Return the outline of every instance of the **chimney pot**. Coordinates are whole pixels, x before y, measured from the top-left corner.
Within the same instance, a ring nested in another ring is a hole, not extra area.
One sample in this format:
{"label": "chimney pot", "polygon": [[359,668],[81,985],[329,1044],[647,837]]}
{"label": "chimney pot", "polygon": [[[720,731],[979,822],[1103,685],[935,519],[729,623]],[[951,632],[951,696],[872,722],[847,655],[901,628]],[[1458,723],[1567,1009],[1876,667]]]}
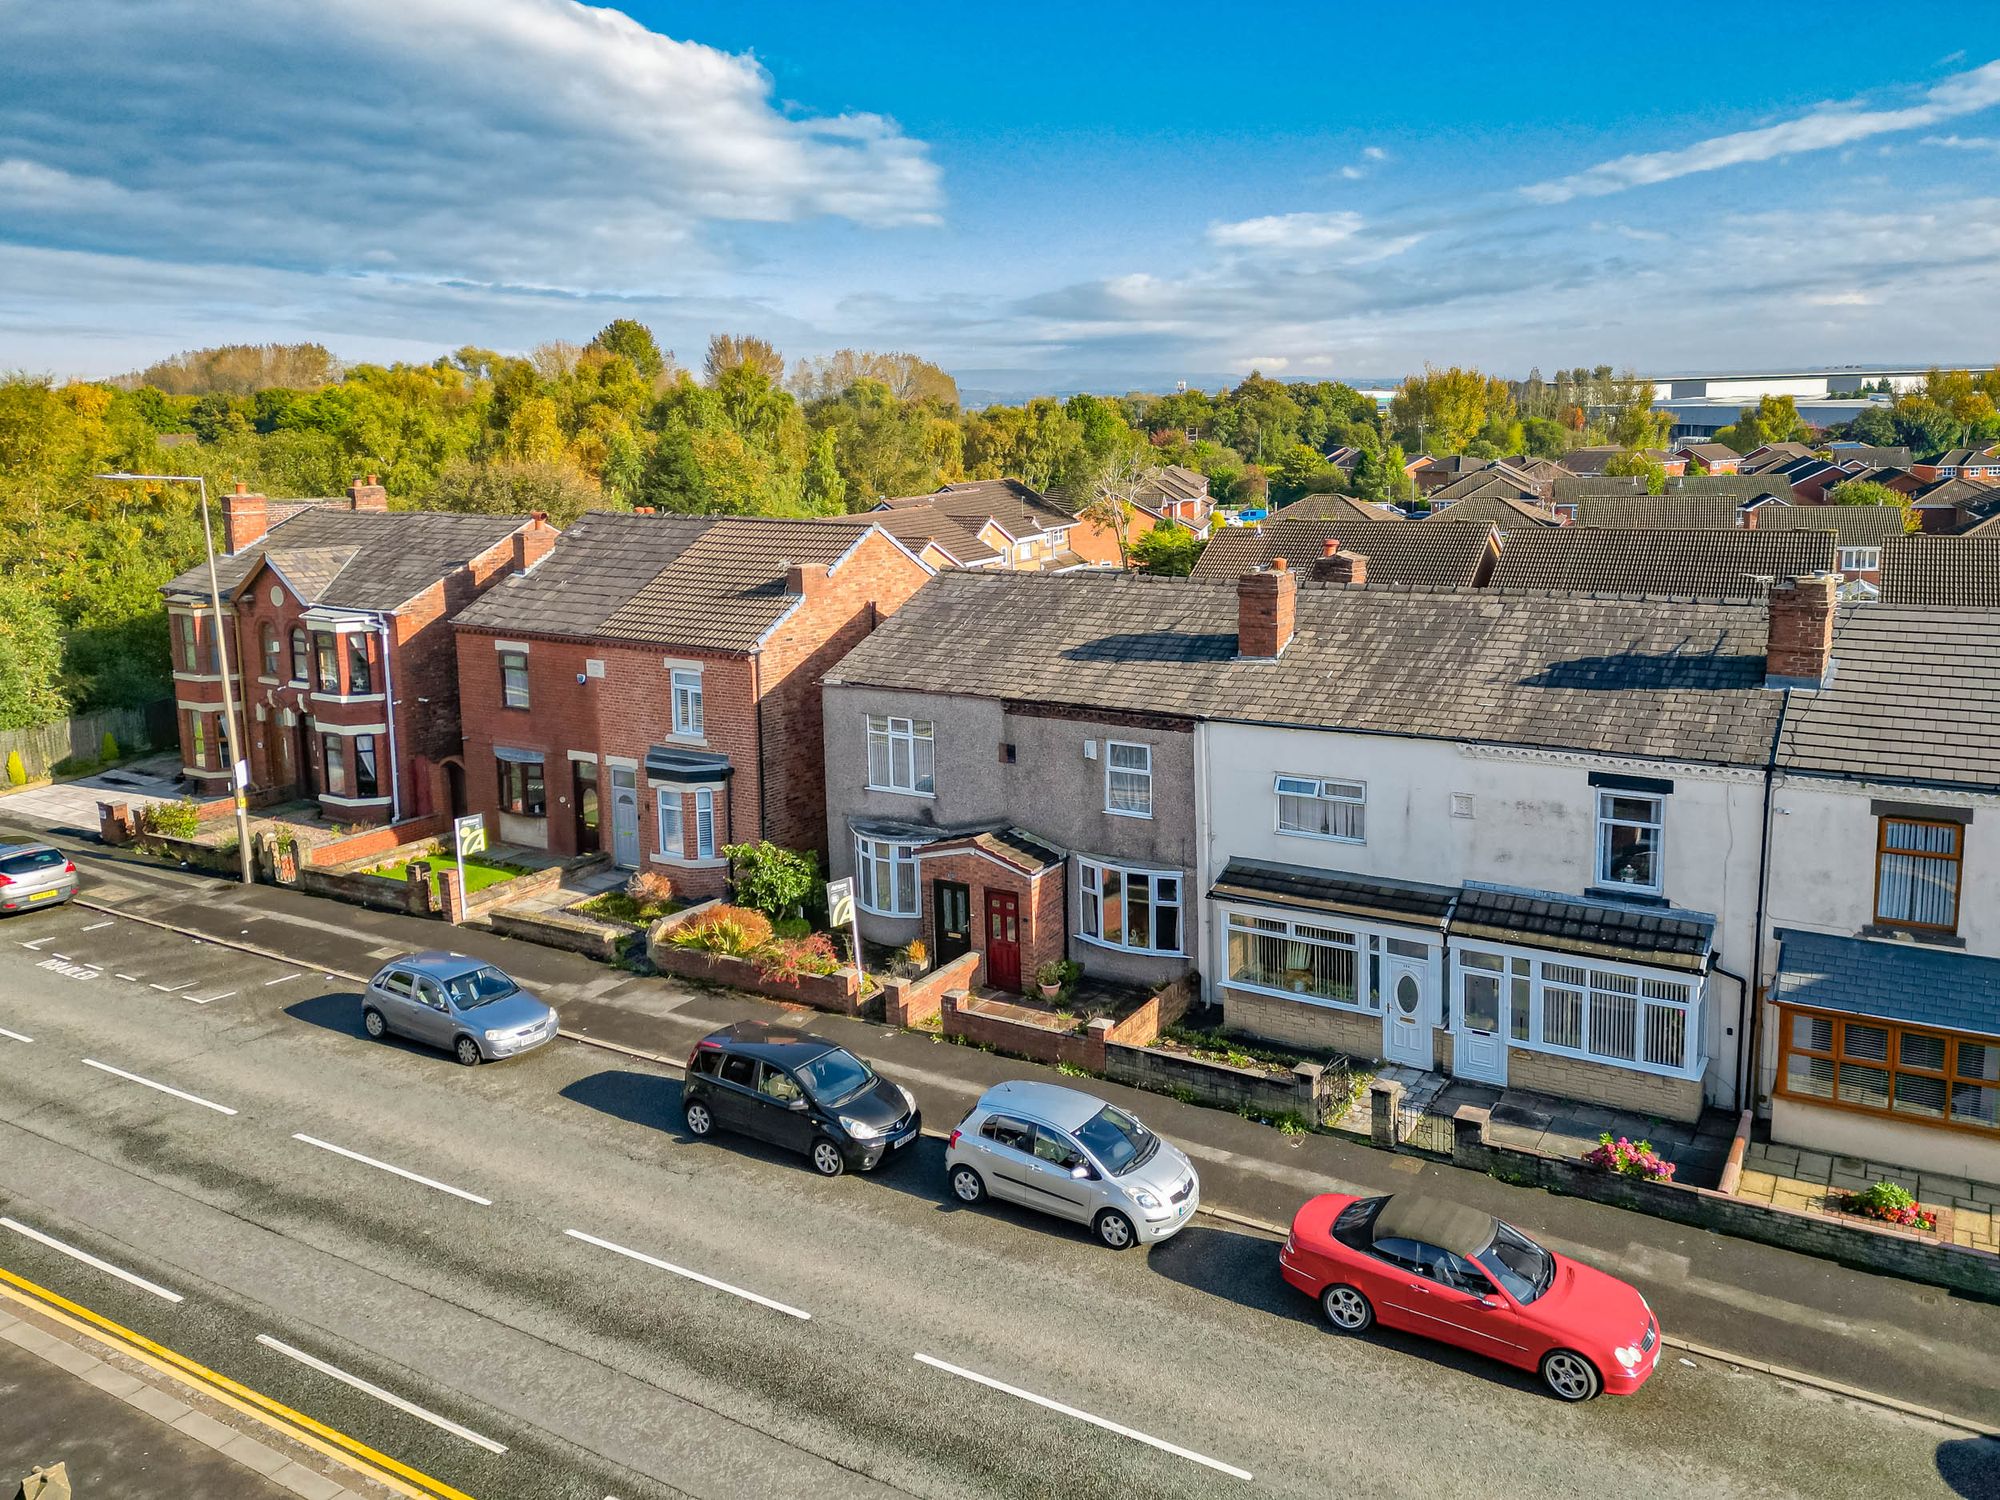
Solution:
{"label": "chimney pot", "polygon": [[387,511],[387,489],[378,483],[375,476],[370,474],[365,481],[357,480],[350,484],[348,491],[351,509],[357,511]]}
{"label": "chimney pot", "polygon": [[1289,567],[1288,560],[1281,555],[1272,559],[1269,566],[1271,571],[1282,573],[1287,571]]}
{"label": "chimney pot", "polygon": [[1322,557],[1333,557],[1339,550],[1341,545],[1338,539],[1329,537],[1323,542]]}

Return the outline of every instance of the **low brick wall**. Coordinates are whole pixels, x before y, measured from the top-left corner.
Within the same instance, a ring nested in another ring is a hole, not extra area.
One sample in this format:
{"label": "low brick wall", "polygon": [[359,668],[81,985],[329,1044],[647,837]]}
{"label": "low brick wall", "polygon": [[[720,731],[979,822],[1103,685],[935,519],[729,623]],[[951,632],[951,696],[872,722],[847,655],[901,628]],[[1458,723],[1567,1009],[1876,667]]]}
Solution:
{"label": "low brick wall", "polygon": [[678,948],[669,941],[671,931],[721,903],[712,898],[660,919],[648,930],[647,955],[658,972],[736,989],[839,1014],[859,1015],[864,1007],[860,992],[860,976],[855,969],[846,966],[829,975],[801,975],[794,983],[769,979],[747,959]]}
{"label": "low brick wall", "polygon": [[1382,1050],[1383,1021],[1379,1014],[1349,1011],[1232,988],[1225,984],[1218,987],[1224,1009],[1224,1031],[1288,1047],[1368,1059],[1378,1059]]}
{"label": "low brick wall", "polygon": [[1270,1116],[1293,1114],[1313,1125],[1321,1121],[1326,1087],[1324,1071],[1318,1064],[1300,1063],[1285,1076],[1204,1060],[1159,1048],[1130,1046],[1110,1041],[1105,1047],[1105,1076],[1115,1081],[1155,1091],[1188,1096],[1205,1105],[1232,1110],[1244,1109]]}
{"label": "low brick wall", "polygon": [[137,847],[142,851],[184,863],[191,868],[231,875],[240,873],[240,860],[236,847],[221,848],[191,840],[155,834],[142,834],[137,841]]}
{"label": "low brick wall", "polygon": [[983,954],[975,949],[914,979],[892,979],[885,981],[883,996],[884,1019],[888,1024],[906,1028],[920,1025],[939,1015],[945,993],[952,990],[969,990],[977,986],[983,973]]}
{"label": "low brick wall", "polygon": [[336,871],[308,867],[300,870],[297,888],[309,894],[328,897],[369,908],[418,916],[437,916],[439,912],[428,881],[392,878],[355,871]]}
{"label": "low brick wall", "polygon": [[[561,885],[566,867],[557,865],[513,877],[469,894],[465,902],[467,916],[488,914],[513,902],[553,891]],[[439,860],[439,866],[454,864],[452,860]]]}
{"label": "low brick wall", "polygon": [[1862,1222],[1849,1216],[1780,1207],[1737,1198],[1714,1190],[1627,1177],[1584,1165],[1581,1161],[1496,1145],[1485,1140],[1489,1111],[1467,1105],[1454,1115],[1453,1164],[1689,1225],[1827,1258],[1844,1264],[1954,1290],[1983,1300],[2000,1302],[2000,1255],[1955,1245],[1934,1235]]}
{"label": "low brick wall", "polygon": [[619,948],[626,938],[638,934],[638,929],[628,925],[603,923],[552,912],[514,912],[504,908],[487,913],[487,923],[495,933],[549,947],[580,953],[603,962],[614,962],[620,957]]}
{"label": "low brick wall", "polygon": [[1594,1063],[1522,1048],[1510,1048],[1507,1059],[1507,1080],[1510,1087],[1600,1104],[1606,1107],[1684,1123],[1696,1122],[1702,1114],[1703,1096],[1701,1079],[1677,1079],[1608,1064]]}
{"label": "low brick wall", "polygon": [[393,824],[387,824],[359,833],[321,843],[305,851],[305,864],[310,867],[333,867],[364,862],[371,864],[385,862],[406,845],[422,846],[451,834],[452,820],[448,814],[437,814]]}
{"label": "low brick wall", "polygon": [[1093,1019],[1081,1032],[1064,1025],[1043,1026],[962,1008],[978,1002],[963,991],[948,991],[943,995],[940,1011],[941,1031],[945,1036],[1047,1064],[1067,1064],[1096,1074],[1105,1072],[1105,1045],[1113,1024],[1106,1018]]}

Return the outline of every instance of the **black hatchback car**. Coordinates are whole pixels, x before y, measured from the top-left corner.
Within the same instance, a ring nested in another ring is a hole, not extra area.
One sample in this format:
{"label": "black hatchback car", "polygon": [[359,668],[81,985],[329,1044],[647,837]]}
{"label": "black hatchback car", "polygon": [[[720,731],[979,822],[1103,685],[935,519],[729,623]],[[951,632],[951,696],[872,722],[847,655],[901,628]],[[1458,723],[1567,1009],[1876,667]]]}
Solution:
{"label": "black hatchback car", "polygon": [[877,1076],[867,1063],[827,1039],[771,1023],[744,1020],[716,1032],[699,1042],[688,1059],[683,1098],[686,1126],[690,1134],[703,1139],[722,1128],[805,1154],[821,1174],[833,1178],[849,1168],[868,1171],[919,1138],[922,1117],[909,1091]]}

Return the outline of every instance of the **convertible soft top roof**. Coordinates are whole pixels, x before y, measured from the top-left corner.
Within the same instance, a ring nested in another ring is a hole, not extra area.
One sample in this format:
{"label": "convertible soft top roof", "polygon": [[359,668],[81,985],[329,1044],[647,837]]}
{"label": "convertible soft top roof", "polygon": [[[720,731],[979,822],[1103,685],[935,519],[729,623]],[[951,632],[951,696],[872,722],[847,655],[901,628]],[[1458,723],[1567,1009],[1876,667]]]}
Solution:
{"label": "convertible soft top roof", "polygon": [[1468,1258],[1488,1249],[1494,1239],[1496,1220],[1489,1214],[1442,1199],[1410,1194],[1396,1194],[1389,1198],[1375,1218],[1371,1231],[1372,1240],[1378,1243],[1386,1239],[1407,1239],[1429,1244]]}

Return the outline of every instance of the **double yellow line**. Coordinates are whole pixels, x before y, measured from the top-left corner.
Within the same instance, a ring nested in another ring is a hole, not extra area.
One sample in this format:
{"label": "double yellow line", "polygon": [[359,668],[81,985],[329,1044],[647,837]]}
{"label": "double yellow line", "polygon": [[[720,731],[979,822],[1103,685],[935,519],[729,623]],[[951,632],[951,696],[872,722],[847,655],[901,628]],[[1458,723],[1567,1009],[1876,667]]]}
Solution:
{"label": "double yellow line", "polygon": [[297,1442],[412,1500],[473,1500],[463,1492],[371,1448],[358,1441],[10,1271],[0,1268],[0,1298],[14,1301],[190,1387],[270,1427]]}

